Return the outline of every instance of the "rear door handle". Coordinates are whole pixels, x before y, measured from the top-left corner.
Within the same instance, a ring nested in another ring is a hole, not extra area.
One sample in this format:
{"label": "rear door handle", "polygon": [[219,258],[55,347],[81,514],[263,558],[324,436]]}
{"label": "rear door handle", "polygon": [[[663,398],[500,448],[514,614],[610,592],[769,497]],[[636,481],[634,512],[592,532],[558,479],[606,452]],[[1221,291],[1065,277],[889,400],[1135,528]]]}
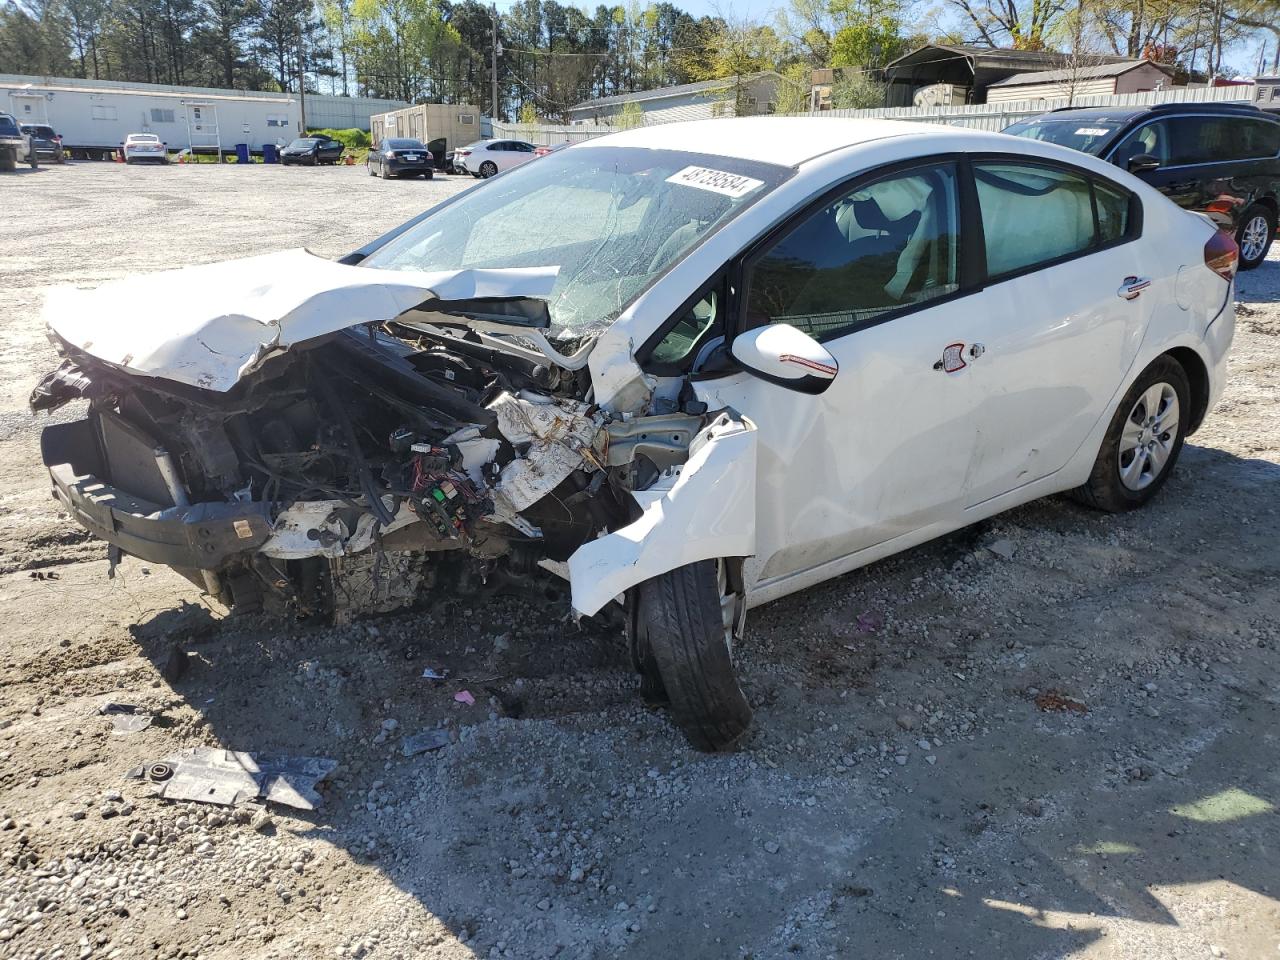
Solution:
{"label": "rear door handle", "polygon": [[1125,278],[1122,284],[1117,291],[1117,295],[1126,300],[1132,300],[1137,298],[1144,289],[1148,288],[1151,284],[1151,279],[1143,277],[1130,276]]}

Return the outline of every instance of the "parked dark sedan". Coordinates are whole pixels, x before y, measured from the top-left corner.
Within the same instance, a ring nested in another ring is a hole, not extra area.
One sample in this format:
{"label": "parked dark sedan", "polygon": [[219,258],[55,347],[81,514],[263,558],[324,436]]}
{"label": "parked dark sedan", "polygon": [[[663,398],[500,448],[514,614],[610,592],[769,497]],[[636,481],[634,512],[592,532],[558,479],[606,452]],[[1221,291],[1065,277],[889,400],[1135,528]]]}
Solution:
{"label": "parked dark sedan", "polygon": [[1004,133],[1055,143],[1098,156],[1142,178],[1182,207],[1207,214],[1237,240],[1240,269],[1253,269],[1264,260],[1280,219],[1280,118],[1245,104],[1187,102],[1142,106],[1060,109],[1010,125]]}
{"label": "parked dark sedan", "polygon": [[324,135],[313,135],[295,140],[280,152],[280,162],[285,165],[295,164],[316,165],[323,163],[338,164],[345,150],[342,142]]}
{"label": "parked dark sedan", "polygon": [[432,179],[434,171],[434,158],[420,140],[405,138],[388,138],[370,148],[367,159],[367,168],[370,176],[379,175],[384,179],[402,176],[421,176],[427,179]]}
{"label": "parked dark sedan", "polygon": [[21,124],[22,132],[29,135],[33,146],[39,159],[59,163],[65,163],[65,158],[61,140],[50,125],[36,124]]}

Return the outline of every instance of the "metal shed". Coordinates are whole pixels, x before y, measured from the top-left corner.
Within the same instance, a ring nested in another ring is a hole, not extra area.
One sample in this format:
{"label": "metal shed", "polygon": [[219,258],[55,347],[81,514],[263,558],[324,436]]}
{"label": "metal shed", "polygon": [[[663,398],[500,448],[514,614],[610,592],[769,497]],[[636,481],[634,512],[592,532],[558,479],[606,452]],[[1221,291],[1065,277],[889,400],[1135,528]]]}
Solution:
{"label": "metal shed", "polygon": [[[1071,55],[1053,51],[1033,51],[963,45],[932,44],[918,48],[886,65],[883,72],[886,85],[885,107],[912,106],[914,93],[921,88],[937,84],[951,84],[965,89],[965,103],[986,104],[988,88],[998,81],[1022,73],[1068,67],[1071,63]],[[1107,63],[1129,61],[1127,57],[1100,56],[1093,58],[1096,62]]]}

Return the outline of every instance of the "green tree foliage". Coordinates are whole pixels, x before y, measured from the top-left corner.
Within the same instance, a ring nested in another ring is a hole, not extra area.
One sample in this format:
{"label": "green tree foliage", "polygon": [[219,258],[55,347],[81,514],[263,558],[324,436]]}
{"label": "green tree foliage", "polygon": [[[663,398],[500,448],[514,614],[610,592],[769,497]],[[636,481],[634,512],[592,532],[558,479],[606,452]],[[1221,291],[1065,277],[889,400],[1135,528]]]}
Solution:
{"label": "green tree foliage", "polygon": [[624,130],[635,128],[644,125],[644,111],[636,101],[628,101],[614,120],[614,125],[618,128]]}
{"label": "green tree foliage", "polygon": [[[563,0],[517,0],[498,17],[497,104],[492,104],[494,24],[488,0],[0,0],[0,69],[4,72],[269,90],[297,90],[300,60],[308,91],[380,96],[416,101],[474,104],[505,119],[530,115],[564,123],[572,106],[589,99],[702,80],[722,80],[725,103],[747,95],[746,76],[762,70],[777,70],[790,80],[779,91],[780,106],[807,104],[808,69],[845,66],[848,80],[840,102],[862,105],[874,99],[874,71],[923,40],[907,0],[789,0],[770,22],[724,14],[695,17],[670,0],[616,0],[581,8]],[[1187,71],[1225,72],[1224,51],[1252,37],[1276,49],[1271,70],[1280,69],[1280,0],[942,0],[953,18],[939,25],[937,8],[929,11],[929,33],[936,38],[1036,49],[1052,47],[1096,54],[1149,55]]]}
{"label": "green tree foliage", "polygon": [[866,74],[850,71],[838,78],[832,86],[832,106],[836,109],[861,109],[882,107],[884,100],[884,86]]}

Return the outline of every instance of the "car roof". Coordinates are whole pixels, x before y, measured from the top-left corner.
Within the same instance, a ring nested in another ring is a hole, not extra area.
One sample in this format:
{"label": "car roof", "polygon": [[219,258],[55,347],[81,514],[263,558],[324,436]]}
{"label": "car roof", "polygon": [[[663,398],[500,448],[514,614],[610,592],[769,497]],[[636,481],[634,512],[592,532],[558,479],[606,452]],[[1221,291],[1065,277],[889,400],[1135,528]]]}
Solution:
{"label": "car roof", "polygon": [[1100,106],[1080,108],[1059,108],[1028,119],[1040,121],[1062,120],[1071,122],[1088,121],[1126,123],[1140,116],[1153,115],[1203,114],[1207,113],[1234,116],[1258,117],[1266,115],[1252,104],[1227,102],[1188,102],[1127,106]]}
{"label": "car roof", "polygon": [[[955,136],[958,130],[941,124],[926,124],[895,120],[809,117],[746,117],[701,120],[636,128],[583,142],[574,148],[616,146],[677,150],[763,162],[792,167],[833,151],[889,137],[918,136],[944,141]],[[965,130],[967,136],[975,131]]]}

